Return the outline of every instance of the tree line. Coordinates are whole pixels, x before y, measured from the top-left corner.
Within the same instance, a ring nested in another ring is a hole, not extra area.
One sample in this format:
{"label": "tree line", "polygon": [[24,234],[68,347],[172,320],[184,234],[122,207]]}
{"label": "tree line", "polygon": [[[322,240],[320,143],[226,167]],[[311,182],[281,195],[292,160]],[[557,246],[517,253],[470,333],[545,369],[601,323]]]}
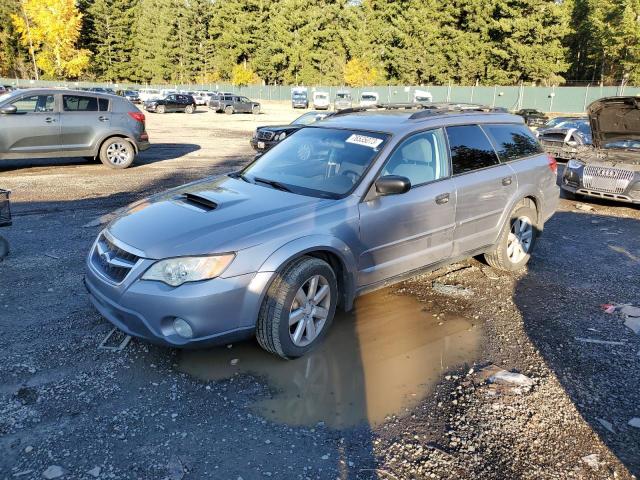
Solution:
{"label": "tree line", "polygon": [[165,83],[210,83],[227,80],[239,85],[252,83],[325,85],[420,84],[517,84],[521,82],[549,85],[575,81],[614,83],[624,79],[640,85],[640,0],[345,0],[3,0],[0,4],[0,76],[27,78],[80,79],[116,82]]}

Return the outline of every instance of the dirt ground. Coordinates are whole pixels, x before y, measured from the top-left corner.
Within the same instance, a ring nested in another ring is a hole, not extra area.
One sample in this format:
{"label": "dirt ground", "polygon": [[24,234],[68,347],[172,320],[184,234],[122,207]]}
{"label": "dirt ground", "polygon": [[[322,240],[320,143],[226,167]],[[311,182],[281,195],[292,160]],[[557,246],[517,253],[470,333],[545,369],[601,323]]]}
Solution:
{"label": "dirt ground", "polygon": [[[351,314],[340,314],[324,343],[309,356],[289,363],[273,359],[252,342],[199,351],[176,351],[134,340],[119,354],[96,348],[112,327],[89,304],[82,283],[85,256],[100,228],[99,218],[142,197],[189,181],[239,168],[253,157],[248,140],[256,125],[286,123],[300,114],[281,104],[266,105],[262,115],[217,115],[203,109],[195,114],[146,115],[152,146],[132,168],[118,172],[84,160],[4,161],[0,167],[0,187],[13,190],[14,226],[0,231],[10,241],[12,252],[0,268],[0,479],[28,478],[113,479],[425,479],[629,479],[640,474],[640,430],[627,422],[640,415],[640,337],[627,328],[621,315],[604,313],[602,303],[640,304],[640,208],[598,201],[584,201],[592,210],[578,210],[576,202],[563,199],[556,215],[548,222],[527,270],[515,275],[498,273],[474,259],[414,278],[392,288],[361,297]],[[518,387],[487,382],[487,377],[500,368],[524,374],[528,379]]]}

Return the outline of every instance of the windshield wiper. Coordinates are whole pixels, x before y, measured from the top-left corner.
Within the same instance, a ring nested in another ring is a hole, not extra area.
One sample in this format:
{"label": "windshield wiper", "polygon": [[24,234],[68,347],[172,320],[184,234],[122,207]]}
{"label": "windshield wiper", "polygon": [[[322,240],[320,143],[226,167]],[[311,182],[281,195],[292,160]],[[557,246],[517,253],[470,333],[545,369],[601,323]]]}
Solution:
{"label": "windshield wiper", "polygon": [[265,179],[257,177],[253,177],[254,181],[266,184],[276,189],[287,192],[292,192],[292,190],[283,184],[279,182],[273,180]]}
{"label": "windshield wiper", "polygon": [[252,183],[243,173],[239,172],[233,172],[228,175],[232,178],[235,178],[240,179],[248,183]]}

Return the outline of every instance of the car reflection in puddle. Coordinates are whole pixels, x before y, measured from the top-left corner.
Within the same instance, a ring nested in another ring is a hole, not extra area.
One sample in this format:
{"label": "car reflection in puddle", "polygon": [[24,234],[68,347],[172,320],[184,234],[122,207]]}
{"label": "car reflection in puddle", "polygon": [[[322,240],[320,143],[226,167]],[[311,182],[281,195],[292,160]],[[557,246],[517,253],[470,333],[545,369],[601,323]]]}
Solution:
{"label": "car reflection in puddle", "polygon": [[[388,288],[358,298],[354,310],[347,314],[339,313],[323,343],[305,357],[286,362],[263,351],[253,342],[238,343],[230,349],[224,347],[197,351],[184,350],[180,354],[179,369],[203,380],[222,380],[238,373],[254,375],[267,380],[274,393],[271,398],[256,400],[253,409],[265,418],[290,425],[313,425],[321,421],[332,428],[346,428],[365,421],[374,426],[383,422],[388,415],[404,415],[430,392],[443,372],[474,361],[480,350],[481,330],[464,318],[443,315],[436,317],[413,297],[392,294]],[[238,359],[238,364],[232,365],[231,359]]]}

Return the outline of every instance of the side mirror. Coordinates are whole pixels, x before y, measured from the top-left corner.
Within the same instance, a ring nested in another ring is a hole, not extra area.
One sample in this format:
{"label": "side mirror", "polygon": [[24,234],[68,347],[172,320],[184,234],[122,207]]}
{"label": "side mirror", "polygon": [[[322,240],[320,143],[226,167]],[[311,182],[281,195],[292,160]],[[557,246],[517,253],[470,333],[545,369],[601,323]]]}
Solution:
{"label": "side mirror", "polygon": [[386,175],[377,179],[375,183],[376,192],[379,194],[384,196],[389,195],[402,194],[408,192],[411,188],[411,181],[406,177],[395,175]]}
{"label": "side mirror", "polygon": [[17,113],[17,107],[14,105],[9,105],[1,108],[0,109],[0,114],[13,114]]}

